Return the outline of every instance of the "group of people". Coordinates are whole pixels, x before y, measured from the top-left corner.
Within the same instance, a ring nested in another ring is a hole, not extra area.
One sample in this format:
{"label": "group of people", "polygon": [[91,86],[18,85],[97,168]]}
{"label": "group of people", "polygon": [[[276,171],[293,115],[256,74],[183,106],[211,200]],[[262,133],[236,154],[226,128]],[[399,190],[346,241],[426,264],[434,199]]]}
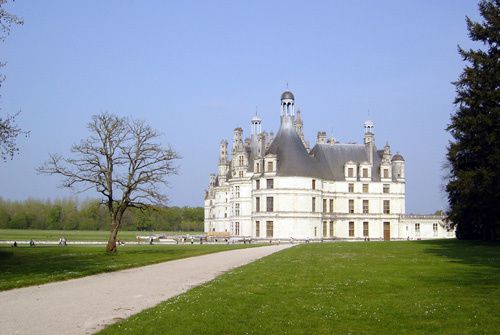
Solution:
{"label": "group of people", "polygon": [[61,246],[65,246],[67,245],[67,241],[65,237],[64,236],[60,238],[58,242],[58,245]]}
{"label": "group of people", "polygon": [[[36,245],[34,240],[32,238],[29,242],[30,247],[35,247]],[[12,245],[10,246],[13,247],[18,247],[18,245],[17,241],[14,241]]]}

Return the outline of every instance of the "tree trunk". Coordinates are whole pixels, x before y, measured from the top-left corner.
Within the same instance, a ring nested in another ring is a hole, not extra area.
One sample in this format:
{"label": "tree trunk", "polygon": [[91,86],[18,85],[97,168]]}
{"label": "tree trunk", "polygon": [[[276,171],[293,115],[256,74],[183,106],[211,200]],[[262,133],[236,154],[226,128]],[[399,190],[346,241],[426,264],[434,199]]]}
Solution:
{"label": "tree trunk", "polygon": [[107,254],[108,253],[116,253],[117,249],[116,247],[117,235],[119,227],[119,223],[115,220],[114,219],[111,225],[110,237],[109,237],[106,249]]}

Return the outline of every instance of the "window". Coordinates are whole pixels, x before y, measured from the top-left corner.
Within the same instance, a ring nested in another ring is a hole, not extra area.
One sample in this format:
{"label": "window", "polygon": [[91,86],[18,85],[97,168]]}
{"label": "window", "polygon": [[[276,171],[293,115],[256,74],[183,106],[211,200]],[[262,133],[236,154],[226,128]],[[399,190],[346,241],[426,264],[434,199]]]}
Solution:
{"label": "window", "polygon": [[255,235],[256,237],[260,237],[260,221],[256,221],[255,224],[256,224],[255,227]]}
{"label": "window", "polygon": [[314,237],[317,237],[317,227],[314,227]]}
{"label": "window", "polygon": [[240,155],[239,158],[239,165],[242,166],[244,165],[244,157]]}
{"label": "window", "polygon": [[256,207],[254,208],[256,208],[256,212],[260,212],[260,197],[256,197],[256,204],[255,202]]}
{"label": "window", "polygon": [[323,199],[323,213],[326,213],[327,211],[327,199]]}
{"label": "window", "polygon": [[351,199],[349,201],[349,213],[354,213],[354,201],[355,200]]}
{"label": "window", "polygon": [[387,168],[383,169],[383,178],[389,178],[389,169],[385,169]]}
{"label": "window", "polygon": [[329,207],[330,213],[333,213],[334,205],[333,199],[330,199],[329,202]]}
{"label": "window", "polygon": [[327,225],[328,223],[327,221],[323,221],[323,237],[326,237],[324,238],[328,237],[327,232],[328,234],[328,229]]}
{"label": "window", "polygon": [[256,180],[256,189],[259,190],[260,188],[260,180]]}
{"label": "window", "polygon": [[419,234],[420,232],[420,223],[415,223],[415,233]]}
{"label": "window", "polygon": [[274,185],[273,179],[267,179],[266,181],[266,185],[267,189],[273,189]]}
{"label": "window", "polygon": [[369,200],[363,200],[363,214],[368,214],[369,212]]}
{"label": "window", "polygon": [[353,193],[354,191],[354,185],[353,183],[349,183],[348,186],[348,191],[349,193]]}
{"label": "window", "polygon": [[439,224],[435,223],[433,225],[433,236],[436,237],[438,236],[438,225]]}
{"label": "window", "polygon": [[235,235],[239,235],[240,233],[240,224],[239,222],[235,222]]}
{"label": "window", "polygon": [[266,211],[269,212],[273,212],[273,197],[267,197],[266,200]]}
{"label": "window", "polygon": [[273,221],[266,221],[266,237],[268,238],[272,238],[273,236]]}
{"label": "window", "polygon": [[312,212],[315,212],[316,210],[316,198],[314,197],[312,197],[311,201],[312,199],[311,207],[312,205]]}
{"label": "window", "polygon": [[350,167],[348,169],[348,177],[350,178],[354,177],[354,168]]}
{"label": "window", "polygon": [[363,222],[363,235],[364,237],[368,237],[369,235],[369,223],[367,222]]}
{"label": "window", "polygon": [[363,193],[368,193],[369,191],[369,186],[368,184],[364,184],[363,183],[362,188]]}
{"label": "window", "polygon": [[383,193],[390,193],[390,185],[388,184],[383,184]]}
{"label": "window", "polygon": [[235,197],[238,198],[240,197],[240,186],[235,186]]}
{"label": "window", "polygon": [[239,171],[239,177],[242,178],[243,178],[243,171]]}
{"label": "window", "polygon": [[349,222],[349,237],[354,237],[354,222],[350,221],[352,222]]}
{"label": "window", "polygon": [[390,214],[390,200],[383,200],[383,213],[386,214]]}
{"label": "window", "polygon": [[312,179],[312,189],[315,190],[316,188],[316,180],[314,179]]}
{"label": "window", "polygon": [[267,165],[267,170],[268,172],[272,172],[273,170],[273,162],[271,161],[269,161]]}
{"label": "window", "polygon": [[260,163],[256,163],[256,172],[259,173],[260,171]]}
{"label": "window", "polygon": [[363,168],[362,171],[362,177],[364,178],[368,178],[368,168]]}
{"label": "window", "polygon": [[235,205],[235,216],[239,216],[240,214],[240,205],[241,204],[237,203]]}
{"label": "window", "polygon": [[329,236],[332,237],[334,236],[334,228],[333,221],[330,221],[329,224]]}

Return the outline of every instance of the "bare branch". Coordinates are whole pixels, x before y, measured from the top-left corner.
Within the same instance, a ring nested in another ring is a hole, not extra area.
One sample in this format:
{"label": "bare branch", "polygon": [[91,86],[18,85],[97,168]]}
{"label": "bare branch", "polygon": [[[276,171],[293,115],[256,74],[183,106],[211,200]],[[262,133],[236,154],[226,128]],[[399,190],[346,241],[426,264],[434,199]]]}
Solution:
{"label": "bare branch", "polygon": [[95,187],[96,191],[104,196],[102,203],[107,206],[112,222],[112,231],[118,229],[121,225],[121,219],[128,207],[146,208],[152,205],[165,205],[168,199],[163,188],[168,185],[167,177],[178,172],[173,162],[181,157],[170,147],[163,147],[159,142],[160,134],[143,121],[132,120],[105,113],[94,116],[88,126],[91,135],[79,143],[71,147],[72,157],[68,158],[53,154],[49,156],[49,160],[37,169],[39,173],[51,175],[59,175],[63,177],[61,186],[75,189],[83,189],[87,190]]}

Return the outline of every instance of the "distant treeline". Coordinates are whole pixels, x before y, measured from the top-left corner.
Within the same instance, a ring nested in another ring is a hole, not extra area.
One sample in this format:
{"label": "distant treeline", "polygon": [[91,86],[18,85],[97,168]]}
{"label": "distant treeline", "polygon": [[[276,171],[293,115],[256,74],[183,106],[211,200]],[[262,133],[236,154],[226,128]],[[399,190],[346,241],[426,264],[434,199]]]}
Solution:
{"label": "distant treeline", "polygon": [[[16,201],[4,200],[0,198],[0,229],[33,229],[74,230],[109,230],[110,220],[106,208],[100,206],[98,200],[90,200],[79,202],[73,199],[67,199],[51,201],[43,201],[30,199],[22,201]],[[156,208],[144,211],[133,208],[127,211],[123,220],[123,230],[183,231],[202,231],[204,215],[202,207],[154,207]]]}

